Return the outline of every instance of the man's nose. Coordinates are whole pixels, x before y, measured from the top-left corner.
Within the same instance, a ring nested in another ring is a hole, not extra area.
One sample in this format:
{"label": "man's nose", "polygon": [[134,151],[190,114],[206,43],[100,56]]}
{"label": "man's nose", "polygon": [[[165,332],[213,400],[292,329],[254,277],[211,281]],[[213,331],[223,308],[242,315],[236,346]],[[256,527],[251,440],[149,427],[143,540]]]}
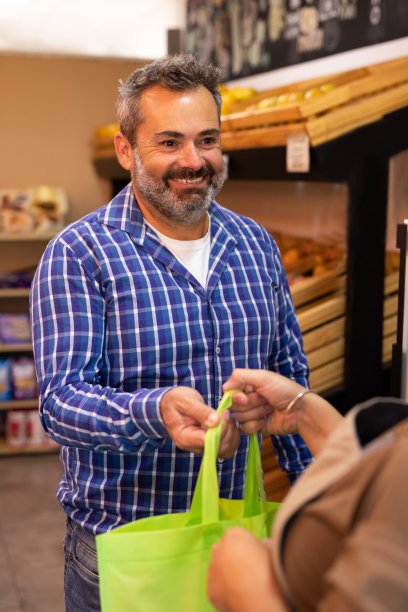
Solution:
{"label": "man's nose", "polygon": [[203,163],[203,159],[200,152],[194,143],[186,143],[182,149],[180,157],[178,161],[178,165],[182,167],[186,167],[198,170],[202,167]]}

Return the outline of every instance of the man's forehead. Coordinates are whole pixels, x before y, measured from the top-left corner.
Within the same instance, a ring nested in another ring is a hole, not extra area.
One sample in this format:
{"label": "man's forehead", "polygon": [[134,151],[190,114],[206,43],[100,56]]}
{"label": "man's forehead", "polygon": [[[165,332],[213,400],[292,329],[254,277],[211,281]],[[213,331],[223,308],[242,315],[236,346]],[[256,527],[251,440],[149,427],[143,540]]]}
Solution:
{"label": "man's forehead", "polygon": [[177,104],[178,106],[201,105],[205,103],[216,110],[216,106],[215,101],[210,91],[201,85],[195,88],[183,90],[176,90],[167,88],[160,85],[154,85],[143,92],[140,99],[141,105],[145,112],[153,112],[157,106],[168,106],[172,104]]}
{"label": "man's forehead", "polygon": [[214,132],[219,129],[219,119],[216,105],[212,94],[203,86],[193,89],[179,91],[169,90],[159,86],[154,86],[142,93],[141,101],[142,121],[138,127],[144,127],[154,134],[162,134],[167,137],[175,137],[178,133],[183,135],[187,132],[202,133],[209,130]]}

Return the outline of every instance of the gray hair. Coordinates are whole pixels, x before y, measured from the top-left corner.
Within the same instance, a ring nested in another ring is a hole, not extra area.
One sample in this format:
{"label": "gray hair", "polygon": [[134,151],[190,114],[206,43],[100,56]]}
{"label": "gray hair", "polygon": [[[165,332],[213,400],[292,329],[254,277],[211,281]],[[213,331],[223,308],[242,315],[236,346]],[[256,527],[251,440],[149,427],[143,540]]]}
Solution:
{"label": "gray hair", "polygon": [[216,105],[219,118],[221,110],[222,99],[218,89],[220,81],[221,70],[199,60],[192,55],[182,53],[159,60],[135,70],[123,84],[121,80],[117,102],[117,117],[121,131],[133,148],[136,143],[136,128],[143,120],[140,102],[141,94],[146,90],[155,85],[159,85],[170,90],[179,91],[193,90],[203,85],[212,95]]}

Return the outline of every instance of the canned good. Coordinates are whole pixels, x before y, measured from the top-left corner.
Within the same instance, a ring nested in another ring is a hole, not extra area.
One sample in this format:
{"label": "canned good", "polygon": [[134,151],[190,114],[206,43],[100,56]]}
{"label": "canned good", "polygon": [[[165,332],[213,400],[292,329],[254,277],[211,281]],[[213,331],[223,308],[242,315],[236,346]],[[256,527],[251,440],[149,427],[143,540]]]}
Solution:
{"label": "canned good", "polygon": [[11,410],[7,412],[6,427],[6,438],[7,444],[14,447],[26,445],[26,416],[24,410]]}
{"label": "canned good", "polygon": [[48,437],[45,433],[42,427],[37,408],[24,411],[26,412],[26,419],[25,423],[26,431],[26,440],[28,445],[35,446],[39,446],[44,445],[48,442]]}

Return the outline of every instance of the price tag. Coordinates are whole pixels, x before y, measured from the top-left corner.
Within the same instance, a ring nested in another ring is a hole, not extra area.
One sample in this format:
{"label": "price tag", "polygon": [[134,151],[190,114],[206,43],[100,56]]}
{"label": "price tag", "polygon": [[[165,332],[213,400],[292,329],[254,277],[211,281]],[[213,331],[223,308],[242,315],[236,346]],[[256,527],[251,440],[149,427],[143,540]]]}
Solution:
{"label": "price tag", "polygon": [[287,172],[301,172],[306,173],[310,171],[310,144],[308,134],[292,134],[287,136],[286,159],[286,168]]}

